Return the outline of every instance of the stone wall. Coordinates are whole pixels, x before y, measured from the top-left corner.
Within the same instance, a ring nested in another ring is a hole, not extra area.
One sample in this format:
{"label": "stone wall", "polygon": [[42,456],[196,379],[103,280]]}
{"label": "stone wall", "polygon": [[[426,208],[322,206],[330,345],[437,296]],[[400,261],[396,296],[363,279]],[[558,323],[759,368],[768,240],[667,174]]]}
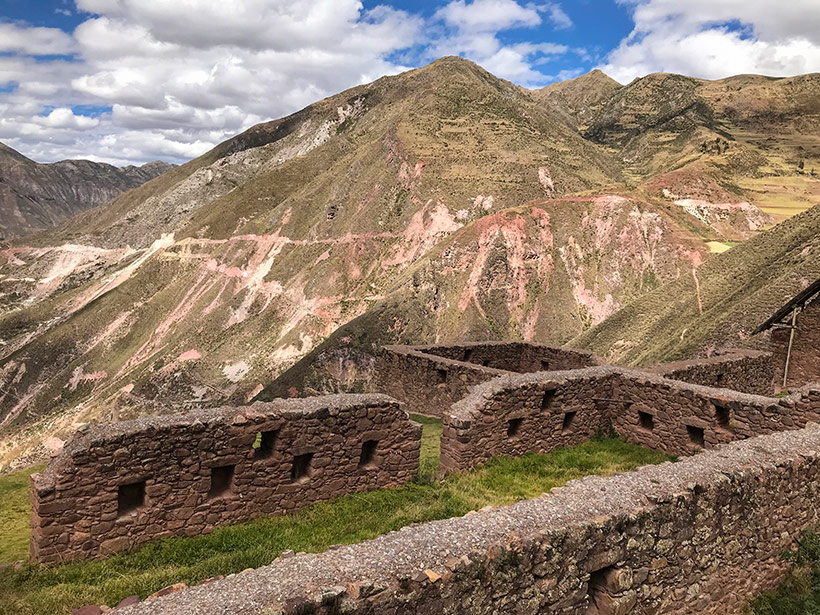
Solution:
{"label": "stone wall", "polygon": [[674,362],[661,364],[650,367],[646,370],[671,379],[707,386],[732,389],[738,391],[760,395],[771,395],[774,391],[774,367],[772,354],[758,351],[742,349],[719,350],[712,356],[708,358]]}
{"label": "stone wall", "polygon": [[384,347],[376,362],[376,390],[380,391],[404,402],[409,412],[439,417],[454,403],[467,395],[471,386],[510,372],[426,353],[415,347],[394,345]]}
{"label": "stone wall", "polygon": [[515,342],[471,342],[449,345],[433,345],[412,347],[417,351],[427,354],[439,356],[454,360],[467,362],[511,372],[528,373],[539,371],[559,371],[600,365],[600,361],[591,352],[560,347],[553,347],[535,343]]}
{"label": "stone wall", "polygon": [[322,500],[350,493],[407,483],[418,474],[421,426],[411,421],[396,401],[384,395],[335,395],[316,398],[281,400],[238,408],[222,408],[90,427],[73,437],[42,474],[32,475],[32,558],[48,564],[107,554],[159,538],[176,535],[201,535],[220,525],[245,521],[255,517],[287,513]]}
{"label": "stone wall", "polygon": [[324,553],[281,557],[268,566],[123,609],[121,615],[211,615],[314,614],[409,615],[422,612],[447,615],[532,614],[587,615],[742,615],[750,597],[781,582],[786,568],[781,552],[794,546],[801,533],[820,521],[820,428],[812,427],[737,442],[672,463],[649,466],[616,477],[586,477],[535,499],[462,517],[412,526],[363,543],[335,548]]}
{"label": "stone wall", "polygon": [[804,425],[808,421],[820,419],[820,385],[809,386],[782,400],[671,380],[640,370],[603,366],[562,372],[547,372],[501,377],[474,387],[471,393],[444,415],[440,467],[442,473],[469,470],[497,455],[519,456],[527,452],[546,452],[586,440],[597,432],[611,428],[623,439],[672,454],[689,454],[726,442]]}
{"label": "stone wall", "polygon": [[533,372],[547,370],[567,370],[597,365],[598,361],[591,353],[522,342],[478,342],[442,346],[408,346],[394,345],[384,347],[376,363],[376,390],[392,396],[406,403],[409,411],[439,417],[449,410],[451,405],[466,396],[472,386],[504,374]]}
{"label": "stone wall", "polygon": [[[820,298],[816,298],[812,303],[808,304],[804,310],[798,314],[789,369],[789,376],[786,388],[790,389],[820,380]],[[775,383],[777,387],[782,387],[786,357],[788,349],[790,329],[776,328],[771,332],[771,348],[774,355],[775,377]]]}

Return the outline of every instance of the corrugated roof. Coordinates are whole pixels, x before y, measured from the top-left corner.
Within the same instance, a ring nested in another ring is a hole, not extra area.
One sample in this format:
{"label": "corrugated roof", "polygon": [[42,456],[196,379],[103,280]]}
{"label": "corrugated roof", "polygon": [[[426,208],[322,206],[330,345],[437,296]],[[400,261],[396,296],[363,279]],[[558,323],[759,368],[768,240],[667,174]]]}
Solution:
{"label": "corrugated roof", "polygon": [[790,314],[795,307],[803,307],[813,298],[820,293],[820,279],[818,279],[792,298],[778,310],[767,320],[755,329],[753,335],[769,329]]}

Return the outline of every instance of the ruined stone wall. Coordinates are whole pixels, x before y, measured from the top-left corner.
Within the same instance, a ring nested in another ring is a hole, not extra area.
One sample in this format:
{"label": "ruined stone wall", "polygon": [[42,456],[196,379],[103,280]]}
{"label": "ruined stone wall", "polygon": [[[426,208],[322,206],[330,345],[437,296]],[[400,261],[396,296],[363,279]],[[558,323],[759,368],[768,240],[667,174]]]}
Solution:
{"label": "ruined stone wall", "polygon": [[774,391],[774,365],[771,353],[742,349],[728,349],[719,351],[713,356],[708,358],[666,363],[653,366],[646,370],[668,378],[701,385],[728,389],[760,395],[772,395]]}
{"label": "ruined stone wall", "polygon": [[503,374],[532,372],[547,370],[567,370],[597,365],[599,361],[590,353],[586,352],[518,342],[477,342],[450,345],[426,346],[408,346],[394,345],[384,347],[376,363],[376,390],[392,396],[406,403],[409,411],[439,417],[448,410],[452,404],[465,397],[472,386]]}
{"label": "ruined stone wall", "polygon": [[820,521],[820,429],[815,426],[737,442],[672,463],[649,466],[614,477],[586,477],[535,499],[453,519],[414,525],[363,543],[336,548],[324,553],[282,557],[265,567],[123,609],[122,615],[313,614],[409,615],[419,613],[450,615],[518,615],[522,614],[601,615],[742,615],[751,596],[778,585],[787,569],[781,553],[793,547],[803,531]]}
{"label": "ruined stone wall", "polygon": [[559,371],[594,366],[601,363],[593,354],[587,351],[548,346],[534,343],[514,342],[473,342],[449,345],[417,346],[413,349],[426,354],[435,355],[458,361],[462,361],[511,372],[526,373],[541,371]]}
{"label": "ruined stone wall", "polygon": [[421,427],[411,421],[395,400],[383,395],[335,395],[318,398],[279,400],[246,407],[207,410],[93,426],[72,438],[42,474],[32,475],[32,521],[31,554],[36,561],[51,563],[100,556],[159,538],[176,535],[199,535],[225,524],[290,512],[323,500],[350,493],[407,483],[418,474]]}
{"label": "ruined stone wall", "polygon": [[[804,311],[798,314],[789,370],[789,376],[786,388],[791,389],[820,380],[820,298],[816,298],[812,303],[808,304]],[[771,348],[774,355],[775,375],[775,384],[778,388],[782,386],[785,364],[789,341],[790,329],[777,328],[771,332]]]}
{"label": "ruined stone wall", "polygon": [[479,365],[421,352],[415,347],[394,345],[384,347],[377,360],[376,369],[376,390],[389,395],[405,403],[409,412],[439,417],[450,408],[452,404],[466,396],[471,386],[491,379],[509,372]]}
{"label": "ruined stone wall", "polygon": [[501,377],[475,387],[467,397],[454,405],[444,416],[440,466],[442,473],[469,470],[497,455],[519,456],[527,452],[543,453],[588,439],[598,431],[612,429],[623,439],[671,454],[689,454],[730,441],[802,426],[807,422],[820,419],[820,385],[809,386],[786,398],[779,399],[696,385],[664,378],[644,371],[617,367],[597,367],[563,372],[549,372]]}

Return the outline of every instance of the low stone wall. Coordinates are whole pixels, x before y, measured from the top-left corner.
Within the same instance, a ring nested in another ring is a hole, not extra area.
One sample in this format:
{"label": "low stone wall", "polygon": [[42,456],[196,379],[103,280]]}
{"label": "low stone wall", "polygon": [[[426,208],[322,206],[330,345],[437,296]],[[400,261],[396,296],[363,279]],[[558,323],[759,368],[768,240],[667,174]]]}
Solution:
{"label": "low stone wall", "polygon": [[591,352],[558,347],[553,347],[535,343],[515,342],[470,342],[448,345],[413,346],[415,350],[423,353],[517,373],[529,373],[539,371],[559,371],[600,365],[600,361]]}
{"label": "low stone wall", "polygon": [[504,374],[533,372],[548,370],[567,370],[597,365],[598,361],[591,353],[522,342],[477,342],[450,345],[422,346],[391,345],[383,348],[376,365],[376,389],[407,403],[409,411],[439,417],[449,410],[451,405],[466,396],[472,386]]}
{"label": "low stone wall", "polygon": [[820,517],[820,429],[814,427],[737,442],[672,463],[644,467],[632,472],[607,478],[589,476],[539,498],[454,519],[415,525],[360,544],[339,547],[324,553],[282,557],[265,567],[123,609],[122,615],[315,614],[409,615],[417,613],[472,615],[542,613],[569,615],[611,614],[706,615],[742,615],[750,597],[779,583],[787,567],[780,554],[794,546],[802,531],[817,524]]}
{"label": "low stone wall", "polygon": [[547,372],[501,377],[474,387],[471,393],[444,415],[440,467],[442,473],[469,470],[497,455],[519,456],[527,452],[546,452],[586,440],[597,432],[612,427],[621,438],[672,454],[688,454],[726,442],[804,425],[808,421],[820,419],[820,385],[809,386],[787,398],[779,399],[696,385],[668,379],[641,370],[603,366],[562,372]]}
{"label": "low stone wall", "polygon": [[772,395],[774,391],[774,365],[771,353],[742,349],[729,349],[720,351],[708,358],[666,363],[650,367],[646,370],[671,379],[707,386],[732,389],[738,391],[760,395]]}
{"label": "low stone wall", "polygon": [[418,474],[421,426],[411,421],[395,400],[384,395],[335,395],[316,398],[281,400],[238,408],[222,408],[90,427],[72,438],[42,474],[33,474],[31,558],[47,564],[104,555],[159,538],[176,535],[201,535],[221,525],[245,521],[255,517],[287,513],[323,500],[350,493],[407,483]]}
{"label": "low stone wall", "polygon": [[394,345],[384,347],[376,362],[376,389],[404,402],[409,412],[439,417],[450,408],[453,403],[467,395],[471,386],[510,372],[425,353],[415,347]]}

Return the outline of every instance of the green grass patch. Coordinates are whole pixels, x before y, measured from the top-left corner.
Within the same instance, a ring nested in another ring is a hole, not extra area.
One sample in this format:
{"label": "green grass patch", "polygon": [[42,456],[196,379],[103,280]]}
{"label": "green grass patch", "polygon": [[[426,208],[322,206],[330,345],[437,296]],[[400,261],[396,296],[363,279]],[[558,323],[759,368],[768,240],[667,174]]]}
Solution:
{"label": "green grass patch", "polygon": [[[614,439],[601,437],[580,445],[542,455],[530,454],[518,459],[498,458],[471,473],[452,475],[441,481],[433,480],[438,468],[439,441],[442,429],[440,420],[413,415],[423,426],[421,466],[418,480],[406,486],[344,496],[288,516],[266,518],[239,525],[221,528],[208,535],[189,538],[172,538],[151,543],[134,552],[117,554],[110,558],[47,568],[28,563],[16,571],[12,566],[0,571],[0,615],[69,614],[71,609],[86,604],[107,604],[111,607],[124,597],[136,593],[142,598],[167,585],[182,581],[191,585],[218,574],[224,575],[268,564],[284,550],[320,552],[334,545],[360,542],[414,523],[459,516],[487,505],[502,505],[539,495],[574,478],[592,474],[611,474],[670,459],[665,455]],[[4,546],[12,533],[16,547],[8,551],[13,559],[21,555],[19,545],[28,541],[28,505],[10,510],[3,520],[11,530],[3,535]],[[0,490],[4,501],[28,496],[27,472],[0,477]]]}
{"label": "green grass patch", "polygon": [[29,478],[31,474],[42,470],[45,465],[39,465],[34,467],[13,472],[0,477],[0,564],[11,562],[27,558],[29,551],[29,521],[31,509],[29,495]]}

